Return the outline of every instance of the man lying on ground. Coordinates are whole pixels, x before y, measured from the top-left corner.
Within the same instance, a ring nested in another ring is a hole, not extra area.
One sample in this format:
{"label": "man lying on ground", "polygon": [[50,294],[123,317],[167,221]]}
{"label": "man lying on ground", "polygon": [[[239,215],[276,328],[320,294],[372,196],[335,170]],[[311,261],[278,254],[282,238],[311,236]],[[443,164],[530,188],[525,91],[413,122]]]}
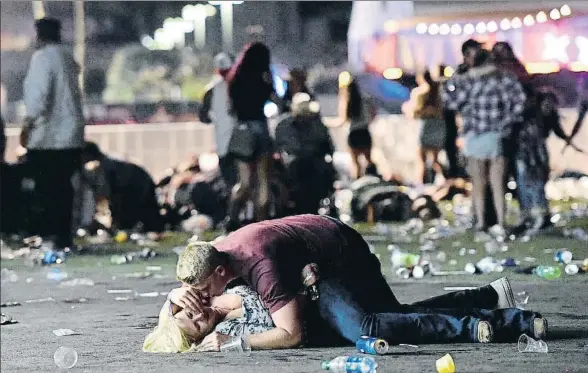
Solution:
{"label": "man lying on ground", "polygon": [[[231,281],[240,278],[257,292],[270,312],[275,328],[248,337],[252,349],[278,349],[299,346],[303,340],[324,345],[326,336],[332,336],[333,345],[338,338],[352,344],[363,335],[384,338],[391,344],[410,343],[421,344],[436,343],[478,342],[482,343],[514,341],[523,333],[542,339],[547,331],[547,321],[537,313],[515,308],[514,295],[505,277],[479,289],[450,293],[408,305],[399,303],[382,274],[379,261],[358,232],[337,220],[325,216],[301,215],[247,225],[217,243],[200,242],[191,244],[180,257],[176,277],[186,285],[171,292],[169,298],[172,303],[193,314],[192,321],[206,317],[209,298],[221,295]],[[317,285],[319,296],[314,302],[301,302],[299,295],[302,286],[301,269],[311,263],[317,263],[320,273]],[[203,340],[216,349],[230,337],[221,333],[213,333]]]}

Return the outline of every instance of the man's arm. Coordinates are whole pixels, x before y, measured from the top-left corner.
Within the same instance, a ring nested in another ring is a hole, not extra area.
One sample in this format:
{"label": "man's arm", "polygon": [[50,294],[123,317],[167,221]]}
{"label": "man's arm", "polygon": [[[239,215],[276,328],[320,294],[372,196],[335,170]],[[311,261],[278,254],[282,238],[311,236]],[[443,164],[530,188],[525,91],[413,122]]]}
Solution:
{"label": "man's arm", "polygon": [[510,75],[503,78],[499,85],[502,92],[501,96],[504,98],[505,106],[507,109],[501,123],[501,133],[504,139],[511,136],[513,132],[515,123],[521,120],[525,107],[527,97],[524,91],[523,87],[515,77]]}
{"label": "man's arm", "polygon": [[297,300],[294,299],[272,314],[272,319],[276,327],[264,333],[251,335],[248,336],[252,349],[284,349],[296,347],[303,341],[303,324],[301,314],[301,308]]}
{"label": "man's arm", "polygon": [[31,123],[48,110],[49,106],[52,83],[51,62],[47,60],[41,51],[37,51],[32,57],[27,75],[24,82],[24,102],[26,109],[26,116],[25,123]]}
{"label": "man's arm", "polygon": [[202,104],[199,110],[199,118],[202,123],[206,123],[208,124],[212,122],[211,118],[210,117],[210,111],[212,103],[213,93],[213,91],[214,87],[210,87],[206,92],[203,98]]}
{"label": "man's arm", "polygon": [[458,75],[442,84],[442,90],[441,94],[443,103],[445,108],[451,110],[455,111],[459,111],[463,106],[467,102],[468,94],[471,88],[468,86],[468,82],[467,77]]}

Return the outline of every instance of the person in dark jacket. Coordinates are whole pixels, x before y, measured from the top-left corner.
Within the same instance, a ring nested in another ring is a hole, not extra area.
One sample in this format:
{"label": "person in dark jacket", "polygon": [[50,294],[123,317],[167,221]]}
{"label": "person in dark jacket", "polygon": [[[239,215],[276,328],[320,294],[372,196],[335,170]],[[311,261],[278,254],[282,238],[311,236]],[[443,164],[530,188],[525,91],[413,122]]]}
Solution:
{"label": "person in dark jacket", "polygon": [[91,142],[86,142],[83,150],[84,174],[84,179],[92,188],[96,201],[97,207],[107,206],[110,211],[112,219],[112,225],[114,229],[128,230],[136,228],[138,224],[142,224],[145,232],[161,233],[164,229],[164,223],[163,218],[160,214],[155,189],[155,183],[149,174],[142,168],[132,163],[111,158],[102,153],[97,145]]}
{"label": "person in dark jacket", "polygon": [[275,146],[285,165],[287,172],[287,181],[291,194],[291,199],[295,204],[293,212],[297,214],[306,213],[317,213],[321,199],[329,196],[332,191],[335,176],[335,172],[331,162],[334,148],[329,132],[321,120],[319,102],[312,101],[309,95],[305,93],[298,93],[293,97],[291,106],[292,114],[286,114],[276,127],[275,140]]}

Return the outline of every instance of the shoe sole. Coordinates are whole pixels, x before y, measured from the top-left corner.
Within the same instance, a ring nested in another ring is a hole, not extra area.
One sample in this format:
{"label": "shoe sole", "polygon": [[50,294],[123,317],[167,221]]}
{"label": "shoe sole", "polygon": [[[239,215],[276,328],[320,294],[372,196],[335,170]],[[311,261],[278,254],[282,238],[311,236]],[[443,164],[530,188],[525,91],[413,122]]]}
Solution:
{"label": "shoe sole", "polygon": [[486,344],[491,342],[493,338],[493,331],[492,327],[488,322],[484,321],[480,321],[478,324],[478,328],[477,332],[478,342],[481,343]]}
{"label": "shoe sole", "polygon": [[548,330],[548,323],[546,319],[542,318],[535,318],[533,322],[533,330],[534,338],[539,340],[544,339],[547,334]]}
{"label": "shoe sole", "polygon": [[[516,302],[514,298],[514,294],[507,278],[503,278],[492,283],[493,286],[497,292],[499,296],[498,304],[497,305],[497,309],[516,308]],[[503,296],[501,298],[501,292],[498,290],[496,290],[497,284],[502,291]]]}

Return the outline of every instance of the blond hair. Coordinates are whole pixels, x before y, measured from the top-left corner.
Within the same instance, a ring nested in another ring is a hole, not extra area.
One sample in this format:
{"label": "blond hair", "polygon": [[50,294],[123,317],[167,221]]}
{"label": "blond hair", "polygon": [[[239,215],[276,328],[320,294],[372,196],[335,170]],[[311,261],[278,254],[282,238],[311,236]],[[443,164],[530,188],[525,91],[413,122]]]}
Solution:
{"label": "blond hair", "polygon": [[220,265],[225,264],[225,259],[222,253],[216,250],[211,243],[202,241],[189,244],[179,257],[176,270],[176,278],[181,282],[193,285],[199,284],[209,276]]}
{"label": "blond hair", "polygon": [[143,351],[153,353],[180,353],[193,351],[195,347],[188,335],[183,331],[172,316],[168,306],[169,300],[160,312],[158,325],[155,328],[146,338],[143,345]]}

